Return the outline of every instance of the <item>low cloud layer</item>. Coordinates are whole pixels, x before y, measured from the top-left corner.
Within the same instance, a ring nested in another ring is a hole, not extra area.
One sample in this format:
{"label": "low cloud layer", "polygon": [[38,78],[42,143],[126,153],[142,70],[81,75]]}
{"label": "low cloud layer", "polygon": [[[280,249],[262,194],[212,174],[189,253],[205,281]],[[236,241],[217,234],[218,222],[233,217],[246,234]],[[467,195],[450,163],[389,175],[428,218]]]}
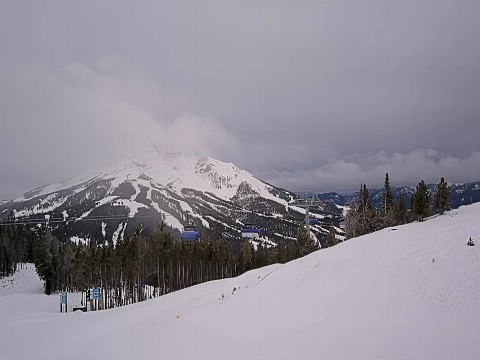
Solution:
{"label": "low cloud layer", "polygon": [[125,73],[102,73],[79,63],[71,63],[55,73],[47,71],[43,68],[20,69],[14,65],[2,76],[2,89],[9,89],[2,94],[2,100],[6,105],[2,115],[8,121],[2,126],[1,139],[2,154],[0,178],[4,192],[2,196],[15,196],[33,187],[62,180],[94,166],[134,154],[151,145],[179,149],[187,153],[196,152],[213,155],[234,141],[213,118],[192,115],[183,107],[180,100],[162,93],[156,85],[139,72]]}
{"label": "low cloud layer", "polygon": [[358,189],[361,183],[365,183],[369,188],[383,187],[386,172],[388,173],[392,186],[414,185],[421,180],[430,183],[438,183],[441,177],[445,177],[449,183],[453,183],[473,181],[479,181],[480,157],[480,151],[473,152],[467,157],[463,158],[441,154],[435,150],[419,149],[406,154],[398,153],[389,156],[384,152],[361,155],[357,154],[340,159],[333,159],[317,168],[298,171],[268,171],[261,173],[264,178],[285,188],[317,191],[321,192],[339,190],[349,191]]}

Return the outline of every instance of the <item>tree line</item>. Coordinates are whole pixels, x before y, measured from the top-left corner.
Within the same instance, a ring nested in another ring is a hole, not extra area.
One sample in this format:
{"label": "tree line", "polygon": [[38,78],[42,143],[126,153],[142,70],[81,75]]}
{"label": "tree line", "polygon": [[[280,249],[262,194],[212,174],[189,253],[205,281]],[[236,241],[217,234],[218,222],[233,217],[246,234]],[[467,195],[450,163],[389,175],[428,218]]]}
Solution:
{"label": "tree line", "polygon": [[[0,227],[0,276],[12,275],[22,263],[31,262],[35,264],[37,273],[44,282],[45,293],[50,294],[59,291],[82,291],[96,286],[102,289],[102,308],[116,307],[145,300],[208,281],[237,276],[249,270],[275,263],[284,263],[306,255],[320,248],[307,233],[304,226],[300,226],[296,240],[280,241],[276,247],[255,246],[249,241],[236,239],[229,241],[223,238],[196,242],[185,242],[172,237],[161,223],[151,235],[147,235],[138,229],[116,242],[97,242],[93,240],[86,244],[57,239],[46,227],[29,228],[25,225],[7,223]],[[385,228],[417,220],[421,221],[433,212],[443,213],[449,207],[449,190],[446,181],[442,178],[432,198],[424,181],[419,182],[411,199],[410,210],[403,194],[394,200],[387,172],[385,180],[381,209],[375,209],[372,205],[367,187],[362,183],[359,194],[351,203],[345,219],[345,228],[347,239]],[[338,244],[333,226],[325,239],[327,247]]]}
{"label": "tree line", "polygon": [[438,213],[442,214],[449,209],[449,187],[443,176],[437,186],[432,200],[432,195],[424,181],[422,180],[418,183],[415,190],[410,199],[410,210],[407,206],[407,202],[403,194],[399,195],[398,199],[394,199],[392,192],[388,173],[386,173],[381,205],[380,209],[376,209],[372,205],[366,184],[362,184],[357,197],[353,198],[349,205],[350,209],[346,215],[345,222],[346,237],[350,238],[359,236],[379,230],[387,227],[399,225],[414,221],[422,221],[427,217],[433,213]]}
{"label": "tree line", "polygon": [[33,262],[33,256],[34,236],[32,232],[23,226],[12,226],[0,226],[0,277],[12,275],[17,269],[20,266],[24,263]]}
{"label": "tree line", "polygon": [[238,276],[246,271],[275,263],[285,263],[319,249],[318,245],[306,235],[304,227],[300,228],[297,241],[280,241],[276,247],[267,247],[261,244],[255,246],[249,241],[243,239],[230,242],[223,238],[213,241],[206,240],[191,242],[181,241],[171,236],[162,222],[151,235],[145,235],[138,229],[116,242],[97,243],[91,240],[87,245],[81,242],[75,243],[69,240],[61,241],[45,227],[29,229],[23,225],[10,224],[0,227],[0,276],[11,275],[22,262],[34,262],[39,277],[44,281],[44,290],[46,294],[62,291],[76,292],[96,287],[101,288],[101,308],[105,309],[138,302],[208,281]]}

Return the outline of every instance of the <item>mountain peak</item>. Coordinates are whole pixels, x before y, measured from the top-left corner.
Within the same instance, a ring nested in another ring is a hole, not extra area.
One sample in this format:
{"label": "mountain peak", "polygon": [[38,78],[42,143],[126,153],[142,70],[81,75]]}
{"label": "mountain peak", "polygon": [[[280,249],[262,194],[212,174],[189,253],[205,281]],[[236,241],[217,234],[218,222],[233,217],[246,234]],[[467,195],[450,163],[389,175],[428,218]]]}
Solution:
{"label": "mountain peak", "polygon": [[222,199],[230,199],[235,196],[240,184],[248,183],[254,192],[262,196],[278,202],[280,199],[272,195],[270,186],[259,180],[247,171],[240,169],[232,163],[223,162],[202,154],[184,152],[172,147],[151,144],[143,150],[124,158],[90,170],[69,179],[56,183],[40,187],[26,193],[14,201],[19,202],[69,189],[75,193],[90,186],[93,182],[104,181],[109,182],[109,189],[106,195],[111,195],[115,193],[116,189],[124,183],[133,181],[145,187],[154,186],[158,188],[167,188],[181,196],[182,189],[192,189],[203,192],[210,192]]}
{"label": "mountain peak", "polygon": [[145,148],[138,153],[130,157],[136,159],[150,159],[148,160],[154,159],[157,157],[167,160],[172,160],[180,158],[197,157],[201,156],[197,153],[193,153],[182,150],[176,147],[162,145],[158,145],[151,144],[150,146]]}
{"label": "mountain peak", "polygon": [[[127,233],[140,223],[151,227],[162,221],[172,228],[180,230],[192,220],[205,231],[214,231],[228,237],[239,237],[241,224],[254,221],[269,227],[264,234],[269,237],[295,236],[295,230],[291,225],[295,220],[302,221],[304,214],[301,209],[289,208],[287,203],[294,198],[294,194],[262,182],[247,171],[240,169],[233,164],[220,161],[205,155],[186,153],[168,147],[150,146],[140,152],[83,173],[65,181],[41,187],[26,193],[12,202],[0,205],[0,215],[12,211],[17,219],[48,215],[55,219],[56,233],[66,236],[86,238],[107,239],[114,242],[123,236],[128,223]],[[328,231],[329,223],[316,229],[323,237]],[[71,228],[70,221],[79,221],[76,225]],[[102,225],[98,219],[102,219],[106,225]],[[332,211],[338,211],[334,206]]]}

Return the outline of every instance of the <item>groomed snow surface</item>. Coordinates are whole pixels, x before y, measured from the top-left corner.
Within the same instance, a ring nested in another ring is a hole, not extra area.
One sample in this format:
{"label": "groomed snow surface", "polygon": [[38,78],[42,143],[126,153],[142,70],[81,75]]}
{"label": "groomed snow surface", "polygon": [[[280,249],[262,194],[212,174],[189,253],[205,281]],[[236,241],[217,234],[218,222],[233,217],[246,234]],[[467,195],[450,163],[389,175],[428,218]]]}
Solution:
{"label": "groomed snow surface", "polygon": [[41,294],[41,285],[31,269],[15,274],[18,285],[0,291],[0,356],[1,360],[110,359],[122,360],[141,359],[354,359],[451,360],[480,359],[480,246],[466,246],[469,236],[480,241],[480,204],[474,204],[426,221],[384,230],[348,241],[283,265],[274,265],[248,272],[237,278],[206,283],[135,305],[99,312],[59,314],[59,295],[47,297]]}

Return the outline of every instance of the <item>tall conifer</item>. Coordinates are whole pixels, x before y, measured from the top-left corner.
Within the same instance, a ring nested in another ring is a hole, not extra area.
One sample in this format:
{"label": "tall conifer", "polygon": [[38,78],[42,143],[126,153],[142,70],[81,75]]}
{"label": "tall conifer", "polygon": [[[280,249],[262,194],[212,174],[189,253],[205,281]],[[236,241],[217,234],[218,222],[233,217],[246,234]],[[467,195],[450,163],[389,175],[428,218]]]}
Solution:
{"label": "tall conifer", "polygon": [[440,182],[437,186],[434,199],[434,206],[439,210],[440,214],[443,214],[449,207],[449,190],[448,185],[444,178],[445,177],[442,177]]}
{"label": "tall conifer", "polygon": [[385,178],[384,190],[382,196],[382,213],[384,220],[385,223],[387,223],[387,227],[391,219],[391,212],[393,205],[393,196],[389,180],[389,176],[387,172]]}
{"label": "tall conifer", "polygon": [[416,190],[412,198],[412,208],[414,215],[418,220],[422,221],[425,217],[429,215],[431,195],[424,181],[422,179],[417,185]]}

